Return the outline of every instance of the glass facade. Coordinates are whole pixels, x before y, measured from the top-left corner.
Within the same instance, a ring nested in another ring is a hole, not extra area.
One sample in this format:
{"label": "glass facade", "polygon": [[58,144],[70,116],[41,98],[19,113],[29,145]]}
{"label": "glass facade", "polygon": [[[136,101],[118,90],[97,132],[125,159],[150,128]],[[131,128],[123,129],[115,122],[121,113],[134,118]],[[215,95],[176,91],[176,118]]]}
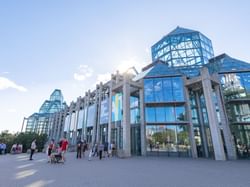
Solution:
{"label": "glass facade", "polygon": [[145,103],[156,102],[172,102],[177,101],[182,102],[184,101],[183,86],[183,82],[181,77],[166,77],[162,78],[157,78],[145,79],[144,81],[144,85]]}
{"label": "glass facade", "polygon": [[172,67],[189,66],[200,66],[207,63],[210,58],[214,56],[213,51],[211,40],[210,40],[202,34],[197,31],[195,31],[179,27],[178,27],[170,33],[164,37],[154,45],[153,45],[151,49],[152,53],[152,58],[153,62],[158,60],[162,60],[167,64]]}
{"label": "glass facade", "polygon": [[49,125],[49,119],[52,113],[53,114],[61,111],[65,108],[66,104],[63,100],[63,97],[61,92],[62,91],[57,89],[53,91],[53,92],[50,96],[50,100],[45,100],[41,107],[40,108],[38,113],[35,113],[28,118],[25,131],[28,132],[35,132],[40,134],[44,134],[45,132],[47,135],[52,127],[50,123]]}
{"label": "glass facade", "polygon": [[107,100],[103,100],[101,103],[101,109],[100,120],[100,124],[107,124],[108,122],[108,118],[109,112],[108,114],[109,110],[109,99],[105,99]]}
{"label": "glass facade", "polygon": [[77,129],[82,129],[83,128],[83,124],[84,120],[83,122],[84,118],[84,110],[82,109],[80,110],[79,111],[78,116],[78,120]]}
{"label": "glass facade", "polygon": [[[82,135],[89,143],[93,143],[97,140],[104,142],[109,140],[115,142],[118,150],[126,149],[130,146],[132,154],[139,154],[143,151],[141,145],[141,140],[146,139],[146,153],[169,155],[188,156],[197,149],[198,157],[208,157],[212,158],[219,154],[214,153],[223,147],[226,154],[230,150],[225,143],[225,137],[233,137],[236,147],[238,157],[243,158],[250,157],[250,64],[230,57],[226,53],[213,58],[213,50],[211,40],[198,31],[178,27],[151,47],[153,63],[144,68],[138,76],[132,77],[127,83],[130,87],[130,131],[123,122],[124,105],[123,100],[123,88],[123,74],[112,75],[112,86],[108,83],[101,86],[97,85],[96,90],[77,100],[78,104],[70,106],[65,113],[62,130],[70,138],[74,138],[74,132],[77,132],[77,136]],[[50,127],[48,120],[51,114],[65,109],[65,104],[60,90],[55,90],[51,95],[49,100],[45,101],[38,112],[30,116],[27,121],[26,131],[47,132]],[[200,73],[203,67],[208,68],[210,81],[204,81],[204,76]],[[145,119],[146,133],[141,135],[142,120]],[[225,125],[229,122],[231,134],[223,135],[226,130]],[[129,131],[131,141],[124,141],[123,136],[126,136]],[[111,133],[109,134],[109,112],[111,112]],[[214,143],[212,137],[218,137],[223,141]],[[144,94],[142,101],[140,92],[143,87]],[[190,125],[193,125],[194,132],[190,134]],[[196,143],[191,150],[191,140]],[[209,90],[212,92],[207,95],[203,90]],[[224,108],[227,113],[224,117]],[[219,108],[221,104],[226,106]],[[144,117],[140,116],[144,111]],[[214,145],[219,146],[215,150]],[[209,85],[210,89],[205,89]],[[128,147],[127,142],[131,142]]]}
{"label": "glass facade", "polygon": [[250,125],[232,125],[231,128],[231,130],[235,140],[237,154],[239,158],[249,158],[250,154],[249,147],[250,149]]}
{"label": "glass facade", "polygon": [[[147,145],[147,151],[151,153],[172,154],[176,154],[186,156],[190,156],[190,150],[188,133],[187,128],[187,120],[185,108],[184,90],[184,85],[182,77],[176,76],[168,77],[164,77],[144,78],[144,101],[146,105],[145,110],[146,131]],[[153,69],[149,73],[151,77],[153,71],[156,77],[157,73],[158,72]],[[182,121],[183,125],[177,124]]]}
{"label": "glass facade", "polygon": [[176,153],[181,154],[179,153],[184,153],[184,155],[189,156],[190,152],[189,138],[188,133],[187,126],[183,125],[147,125],[146,128],[147,148],[147,152],[159,152]]}
{"label": "glass facade", "polygon": [[115,94],[117,95],[112,96],[112,122],[114,122],[121,121],[122,117],[122,94],[120,93]]}
{"label": "glass facade", "polygon": [[96,124],[94,124],[95,120],[95,116],[96,118],[95,114],[96,110],[96,106],[94,105],[92,105],[88,107],[87,118],[87,127],[92,127]]}

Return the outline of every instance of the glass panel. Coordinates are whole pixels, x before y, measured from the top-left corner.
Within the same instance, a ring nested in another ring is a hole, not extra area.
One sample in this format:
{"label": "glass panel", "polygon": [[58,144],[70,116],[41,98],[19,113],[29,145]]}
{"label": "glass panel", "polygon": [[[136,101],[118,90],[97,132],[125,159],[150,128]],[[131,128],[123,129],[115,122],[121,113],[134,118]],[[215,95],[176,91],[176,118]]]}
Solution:
{"label": "glass panel", "polygon": [[70,115],[67,115],[65,119],[64,132],[68,132],[69,131],[70,121]]}
{"label": "glass panel", "polygon": [[166,115],[166,120],[167,122],[171,122],[175,121],[175,116],[174,107],[165,107]]}
{"label": "glass panel", "polygon": [[245,104],[243,103],[244,104],[238,103],[231,103],[233,104],[228,104],[228,108],[227,113],[228,111],[228,117],[231,122],[249,122],[250,120],[250,104],[246,103]]}
{"label": "glass panel", "polygon": [[155,100],[156,102],[160,102],[163,101],[163,97],[162,84],[162,79],[154,79],[154,86]]}
{"label": "glass panel", "polygon": [[83,122],[84,114],[84,110],[80,110],[78,116],[78,120],[77,129],[82,129],[83,127]]}
{"label": "glass panel", "polygon": [[165,122],[166,118],[165,120],[165,108],[163,107],[156,107],[156,122]]}
{"label": "glass panel", "polygon": [[147,107],[145,108],[146,112],[145,111],[146,117],[145,115],[146,119],[146,122],[150,123],[151,122],[155,122],[156,120],[155,112],[155,108],[151,107]]}
{"label": "glass panel", "polygon": [[145,102],[153,102],[154,100],[154,93],[153,89],[154,91],[153,84],[153,80],[149,79],[145,79],[144,82],[144,90],[145,98]]}
{"label": "glass panel", "polygon": [[163,81],[163,91],[164,101],[171,101],[175,100],[173,98],[173,94],[172,83],[171,78],[164,78]]}
{"label": "glass panel", "polygon": [[105,99],[107,100],[103,100],[101,103],[101,107],[100,118],[100,124],[107,124],[108,122],[109,108],[109,99]]}
{"label": "glass panel", "polygon": [[70,127],[70,131],[76,130],[76,117],[77,117],[75,112],[74,111],[71,115],[71,120]]}
{"label": "glass panel", "polygon": [[186,120],[185,115],[185,107],[183,106],[177,106],[176,108],[175,106],[176,114],[176,121],[185,121]]}
{"label": "glass panel", "polygon": [[112,97],[112,121],[121,121],[122,117],[122,94],[120,93],[118,93],[113,96]]}
{"label": "glass panel", "polygon": [[87,118],[87,127],[93,127],[94,125],[96,114],[96,109],[95,105],[92,105],[88,107],[88,111],[87,115],[88,113]]}
{"label": "glass panel", "polygon": [[139,122],[139,117],[140,117],[139,113],[139,109],[137,108],[133,108],[135,109],[131,109],[130,113],[131,115],[131,119],[130,117],[131,121],[131,124],[138,124]]}
{"label": "glass panel", "polygon": [[237,154],[239,158],[249,158],[250,156],[250,125],[232,125],[231,128],[233,136],[235,141]]}
{"label": "glass panel", "polygon": [[177,126],[177,131],[178,147],[178,151],[181,152],[188,152],[190,149],[190,144],[189,139],[187,126],[182,125],[178,125],[180,126]]}
{"label": "glass panel", "polygon": [[176,78],[172,78],[173,83],[173,87],[174,99],[176,101],[184,101],[183,86],[183,82],[181,78],[179,77],[174,77]]}

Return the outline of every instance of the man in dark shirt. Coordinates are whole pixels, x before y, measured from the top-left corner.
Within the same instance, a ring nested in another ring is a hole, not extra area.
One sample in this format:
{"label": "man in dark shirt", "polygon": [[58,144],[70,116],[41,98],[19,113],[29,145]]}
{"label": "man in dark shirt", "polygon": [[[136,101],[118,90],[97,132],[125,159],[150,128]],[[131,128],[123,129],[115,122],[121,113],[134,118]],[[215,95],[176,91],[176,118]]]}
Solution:
{"label": "man in dark shirt", "polygon": [[80,140],[80,138],[77,142],[77,154],[76,158],[79,159],[77,158],[81,158],[82,155],[81,154],[83,146],[83,141]]}

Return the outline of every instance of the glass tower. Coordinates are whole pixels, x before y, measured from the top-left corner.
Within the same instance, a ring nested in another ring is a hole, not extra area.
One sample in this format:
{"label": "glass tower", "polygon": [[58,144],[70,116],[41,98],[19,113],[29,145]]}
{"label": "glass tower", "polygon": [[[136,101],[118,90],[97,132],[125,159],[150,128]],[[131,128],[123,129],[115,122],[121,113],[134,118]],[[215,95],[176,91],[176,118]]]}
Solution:
{"label": "glass tower", "polygon": [[165,36],[159,41],[151,47],[152,55],[152,61],[154,62],[160,60],[172,67],[195,66],[200,66],[206,64],[210,58],[214,56],[211,40],[199,32],[184,28],[178,27]]}
{"label": "glass tower", "polygon": [[40,108],[38,113],[35,113],[30,116],[27,118],[26,129],[25,131],[28,132],[35,132],[40,134],[47,133],[48,133],[49,125],[49,119],[50,115],[56,112],[60,112],[61,111],[65,108],[66,104],[67,103],[63,102],[63,96],[61,92],[61,90],[57,89],[56,88],[50,96],[50,100],[45,100],[41,107]]}

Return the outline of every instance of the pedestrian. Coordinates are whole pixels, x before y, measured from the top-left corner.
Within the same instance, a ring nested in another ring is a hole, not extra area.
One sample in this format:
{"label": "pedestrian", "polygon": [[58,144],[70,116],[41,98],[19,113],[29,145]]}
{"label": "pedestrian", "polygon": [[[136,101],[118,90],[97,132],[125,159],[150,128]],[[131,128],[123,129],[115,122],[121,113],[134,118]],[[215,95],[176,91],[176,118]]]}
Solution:
{"label": "pedestrian", "polygon": [[0,154],[2,154],[3,150],[3,143],[1,141],[0,146]]}
{"label": "pedestrian", "polygon": [[111,144],[111,156],[113,157],[115,154],[116,146],[114,140]]}
{"label": "pedestrian", "polygon": [[83,141],[79,139],[77,142],[77,154],[76,158],[79,159],[77,158],[81,158],[81,154],[83,147]]}
{"label": "pedestrian", "polygon": [[2,147],[3,149],[3,154],[6,154],[6,144],[4,142]]}
{"label": "pedestrian", "polygon": [[34,139],[31,144],[31,149],[30,156],[30,160],[33,160],[33,158],[32,158],[34,153],[36,149],[36,139]]}
{"label": "pedestrian", "polygon": [[91,150],[90,148],[89,156],[88,157],[88,161],[91,161],[91,159],[94,153],[94,148],[93,146]]}
{"label": "pedestrian", "polygon": [[55,143],[54,139],[51,139],[51,140],[48,146],[48,162],[52,161],[51,160],[51,155],[52,151],[56,150],[55,149]]}
{"label": "pedestrian", "polygon": [[62,156],[62,162],[65,162],[65,154],[68,148],[68,139],[67,141],[66,137],[64,137],[61,142],[61,146]]}
{"label": "pedestrian", "polygon": [[105,158],[106,156],[109,157],[108,147],[109,143],[107,142],[105,142],[104,145],[104,154],[103,154]]}
{"label": "pedestrian", "polygon": [[98,143],[94,144],[93,151],[93,156],[92,154],[93,157],[96,156],[98,157],[98,144],[96,144]]}
{"label": "pedestrian", "polygon": [[85,151],[89,150],[88,149],[88,145],[85,139],[83,142],[83,158],[85,155]]}
{"label": "pedestrian", "polygon": [[102,158],[102,154],[104,150],[104,145],[101,143],[100,142],[98,147],[99,157],[100,161]]}

